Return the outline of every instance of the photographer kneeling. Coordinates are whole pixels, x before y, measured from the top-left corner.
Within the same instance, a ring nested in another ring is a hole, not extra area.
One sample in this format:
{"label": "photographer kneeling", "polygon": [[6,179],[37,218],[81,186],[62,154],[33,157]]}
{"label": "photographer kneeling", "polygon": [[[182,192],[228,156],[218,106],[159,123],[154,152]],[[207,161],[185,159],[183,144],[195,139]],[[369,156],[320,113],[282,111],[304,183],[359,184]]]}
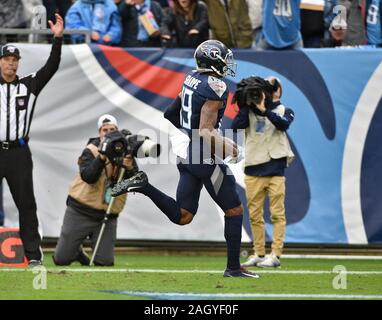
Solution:
{"label": "photographer kneeling", "polygon": [[[112,141],[113,136],[125,138],[118,130],[117,120],[112,115],[102,115],[98,121],[99,138],[90,138],[78,161],[79,172],[70,186],[66,210],[60,237],[53,258],[55,265],[68,265],[75,261],[79,262],[83,265],[89,265],[90,260],[82,248],[83,241],[89,236],[93,250],[105,215],[111,198],[110,194],[111,188],[117,181],[121,164],[126,168],[124,178],[128,178],[135,174],[138,170],[135,160],[130,154],[121,158],[122,163],[117,163],[103,154],[106,141]],[[116,238],[117,221],[118,215],[123,209],[126,199],[126,194],[115,198],[110,217],[106,225],[103,237],[94,260],[94,264],[100,266],[112,266],[114,262],[114,246]]]}
{"label": "photographer kneeling", "polygon": [[[239,84],[234,97],[240,109],[232,124],[232,129],[245,129],[245,178],[247,205],[249,210],[253,241],[254,254],[242,266],[276,267],[280,266],[280,257],[282,253],[286,224],[284,200],[285,202],[285,178],[284,173],[285,169],[292,161],[294,157],[286,133],[294,118],[294,114],[292,110],[282,105],[280,101],[282,89],[280,80],[274,77],[264,78],[253,76],[242,80]],[[269,198],[270,206],[271,220],[273,227],[272,253],[265,258],[265,230],[263,212],[264,201],[267,193]]]}

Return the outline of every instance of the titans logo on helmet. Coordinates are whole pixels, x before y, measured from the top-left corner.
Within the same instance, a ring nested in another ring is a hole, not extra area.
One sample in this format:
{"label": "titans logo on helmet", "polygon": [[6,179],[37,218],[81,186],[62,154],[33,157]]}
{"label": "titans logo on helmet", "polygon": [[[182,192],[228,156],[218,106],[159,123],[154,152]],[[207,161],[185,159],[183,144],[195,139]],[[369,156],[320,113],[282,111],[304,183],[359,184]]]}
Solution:
{"label": "titans logo on helmet", "polygon": [[221,52],[220,52],[219,48],[211,48],[209,51],[209,56],[213,59],[215,60],[218,59],[218,56],[221,56]]}
{"label": "titans logo on helmet", "polygon": [[212,47],[209,45],[204,45],[202,46],[201,47],[201,51],[208,57],[214,60],[217,60],[219,55],[220,57],[221,55],[221,51],[216,47]]}

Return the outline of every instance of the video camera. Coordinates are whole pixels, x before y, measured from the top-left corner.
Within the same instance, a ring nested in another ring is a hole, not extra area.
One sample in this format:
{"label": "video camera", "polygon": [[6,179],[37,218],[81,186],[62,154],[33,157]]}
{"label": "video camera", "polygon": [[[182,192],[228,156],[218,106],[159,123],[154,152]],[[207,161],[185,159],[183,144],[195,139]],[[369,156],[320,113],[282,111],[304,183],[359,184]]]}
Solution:
{"label": "video camera", "polygon": [[119,164],[121,159],[127,155],[130,155],[137,158],[152,157],[158,157],[161,152],[161,148],[160,144],[153,142],[149,137],[141,135],[136,134],[132,134],[129,130],[124,129],[120,131],[113,131],[106,134],[104,139],[101,143],[99,147],[99,152],[104,155],[114,164]]}
{"label": "video camera", "polygon": [[273,93],[277,91],[281,84],[275,79],[271,82],[260,77],[256,76],[252,76],[247,78],[242,79],[237,85],[237,89],[232,100],[232,104],[233,103],[237,102],[239,109],[245,106],[254,107],[256,108],[256,104],[260,104],[264,92],[265,98],[265,107],[268,108],[271,106]]}

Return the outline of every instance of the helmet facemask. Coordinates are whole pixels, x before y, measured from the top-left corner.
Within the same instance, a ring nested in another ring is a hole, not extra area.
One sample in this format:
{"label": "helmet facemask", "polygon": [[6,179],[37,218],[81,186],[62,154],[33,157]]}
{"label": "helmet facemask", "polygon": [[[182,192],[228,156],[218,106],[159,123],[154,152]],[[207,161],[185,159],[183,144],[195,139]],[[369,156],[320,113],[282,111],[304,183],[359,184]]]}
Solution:
{"label": "helmet facemask", "polygon": [[224,60],[226,65],[223,69],[224,73],[224,75],[235,77],[237,68],[237,65],[234,59],[232,51],[229,48],[228,51]]}

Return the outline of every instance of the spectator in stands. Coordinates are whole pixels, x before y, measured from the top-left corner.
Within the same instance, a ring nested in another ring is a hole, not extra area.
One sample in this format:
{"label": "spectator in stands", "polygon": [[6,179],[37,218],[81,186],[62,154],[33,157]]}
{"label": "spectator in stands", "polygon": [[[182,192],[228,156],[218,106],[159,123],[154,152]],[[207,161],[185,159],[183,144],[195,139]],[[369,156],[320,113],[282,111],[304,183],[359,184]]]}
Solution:
{"label": "spectator in stands", "polygon": [[[47,18],[48,20],[52,20],[55,14],[55,13],[59,13],[61,17],[65,17],[70,7],[73,3],[76,0],[43,0],[43,5],[45,6],[46,10]],[[64,35],[64,43],[71,43],[71,37],[68,35]],[[45,37],[47,41],[49,39],[46,35]]]}
{"label": "spectator in stands", "polygon": [[338,0],[301,0],[301,30],[304,46],[306,48],[319,48],[323,39],[327,39],[330,38],[330,32],[329,28],[332,21],[335,16],[334,9],[335,6],[338,5]]}
{"label": "spectator in stands", "polygon": [[303,44],[300,29],[301,22],[300,15],[300,0],[268,0],[263,2],[263,21],[262,36],[257,45],[257,48],[265,50],[268,49],[277,50],[302,48]]}
{"label": "spectator in stands", "polygon": [[208,12],[208,18],[213,38],[223,42],[227,47],[236,48],[252,48],[252,26],[250,18],[249,18],[247,2],[246,0],[226,1],[228,0],[203,0],[207,4]]}
{"label": "spectator in stands", "polygon": [[324,38],[321,43],[321,47],[338,47],[343,45],[343,42],[345,38],[347,30],[347,24],[345,20],[346,19],[341,18],[341,15],[337,15],[332,21],[329,28],[329,36]]}
{"label": "spectator in stands", "polygon": [[195,48],[201,43],[208,39],[209,35],[207,9],[206,5],[202,2],[197,0],[174,0],[174,5],[168,14],[165,15],[161,30],[162,41],[168,47]]}
{"label": "spectator in stands", "polygon": [[171,5],[173,1],[173,0],[154,0],[153,1],[157,2],[161,5],[162,9],[165,9],[166,10],[170,8],[170,1],[171,1]]}
{"label": "spectator in stands", "polygon": [[[79,171],[69,189],[69,194],[67,200],[67,205],[62,228],[53,259],[56,265],[68,265],[75,261],[79,262],[83,265],[89,265],[90,260],[82,248],[83,241],[89,236],[94,249],[99,234],[102,222],[111,199],[109,191],[113,183],[115,183],[119,174],[118,166],[114,164],[103,154],[99,153],[99,146],[107,134],[118,130],[118,126],[116,118],[110,115],[106,114],[100,117],[98,121],[98,138],[90,138],[88,143],[78,160]],[[110,266],[114,264],[114,246],[116,238],[117,222],[118,214],[123,210],[126,199],[126,195],[116,197],[111,211],[111,215],[106,225],[102,240],[94,260],[94,265],[105,266]],[[123,164],[127,170],[125,174],[126,178],[135,174],[138,169],[134,159],[129,155],[123,158]]]}
{"label": "spectator in stands", "polygon": [[120,45],[124,47],[161,47],[161,42],[160,29],[162,25],[164,14],[162,9],[158,2],[149,0],[124,0],[119,5],[119,10],[122,20],[122,30],[123,28],[122,39]]}
{"label": "spectator in stands", "polygon": [[[67,13],[65,21],[66,21],[66,29],[75,29],[90,30],[92,42],[109,45],[115,45],[120,42],[122,31],[120,18],[117,7],[112,0],[77,0],[70,8]],[[72,43],[84,42],[84,35],[72,35]]]}
{"label": "spectator in stands", "polygon": [[348,27],[345,39],[343,44],[348,46],[367,45],[374,45],[379,47],[382,46],[382,21],[381,16],[382,4],[382,0],[348,0],[346,1],[342,0],[341,3],[347,7],[347,21]]}
{"label": "spectator in stands", "polygon": [[348,26],[343,44],[343,45],[348,46],[365,45],[367,42],[366,35],[366,31],[364,27],[364,24],[362,10],[362,1],[358,0],[353,1],[351,0],[340,0],[341,5],[345,6],[346,10],[346,21]]}
{"label": "spectator in stands", "polygon": [[324,39],[329,37],[331,33],[332,28],[332,24],[335,18],[336,18],[335,24],[334,22],[335,27],[341,28],[345,27],[346,29],[346,20],[342,22],[341,20],[341,16],[338,16],[341,14],[341,10],[337,11],[335,9],[339,4],[339,0],[325,0],[324,15]]}
{"label": "spectator in stands", "polygon": [[[22,0],[1,0],[0,21],[0,27],[5,28],[27,28],[27,18],[24,11],[24,6]],[[11,42],[16,42],[18,38],[13,35],[9,35],[5,36],[1,35],[0,41],[4,43]]]}
{"label": "spectator in stands", "polygon": [[253,42],[252,47],[256,47],[256,43],[257,43],[261,35],[262,19],[262,6],[263,0],[245,0],[247,1],[249,17],[251,21],[253,33],[252,38],[253,36]]}
{"label": "spectator in stands", "polygon": [[62,17],[65,17],[67,12],[72,4],[73,4],[74,0],[43,0],[43,4],[45,7],[47,11],[47,19],[49,20],[53,20],[55,13],[59,13]]}
{"label": "spectator in stands", "polygon": [[364,19],[366,23],[367,45],[374,45],[380,47],[382,46],[382,0],[366,0],[364,4],[365,4],[365,14]]}

